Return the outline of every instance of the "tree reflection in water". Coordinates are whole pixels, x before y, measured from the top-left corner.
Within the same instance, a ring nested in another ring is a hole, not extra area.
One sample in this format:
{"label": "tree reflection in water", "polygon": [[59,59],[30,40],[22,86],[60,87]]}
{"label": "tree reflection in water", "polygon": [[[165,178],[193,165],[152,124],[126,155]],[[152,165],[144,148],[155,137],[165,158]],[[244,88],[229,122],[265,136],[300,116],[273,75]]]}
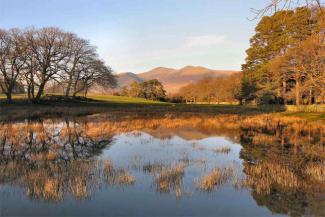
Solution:
{"label": "tree reflection in water", "polygon": [[325,199],[324,201],[325,189],[325,128],[323,124],[306,123],[302,121],[296,121],[288,119],[281,120],[273,120],[268,117],[263,120],[250,120],[242,127],[241,138],[241,143],[243,147],[241,153],[241,157],[244,161],[244,172],[246,177],[243,181],[243,185],[251,189],[254,198],[260,206],[265,206],[275,213],[296,216],[310,215],[317,216],[325,216]]}
{"label": "tree reflection in water", "polygon": [[[204,160],[205,167],[211,168],[208,172],[202,170],[201,177],[194,178],[191,193],[196,190],[209,192],[218,191],[222,186],[230,183],[234,184],[234,190],[239,188],[248,189],[258,205],[266,207],[274,213],[297,216],[308,215],[314,215],[325,216],[325,138],[325,125],[321,122],[309,123],[300,119],[270,115],[247,116],[225,115],[168,115],[146,117],[136,116],[95,115],[87,117],[81,117],[73,121],[46,120],[42,122],[2,123],[0,131],[0,183],[5,184],[9,183],[24,188],[29,197],[47,200],[61,201],[68,193],[79,199],[88,198],[93,191],[103,185],[131,185],[137,180],[124,168],[114,166],[112,161],[100,159],[101,152],[112,144],[114,135],[121,133],[134,132],[145,132],[154,137],[162,140],[176,136],[188,141],[198,140],[214,136],[221,136],[241,145],[240,158],[242,165],[227,167],[230,172],[224,173],[225,168],[218,165],[211,165],[208,158]],[[203,159],[188,159],[181,155],[174,163],[168,163],[163,161],[154,163],[146,162],[137,162],[137,166],[131,165],[127,166],[145,174],[149,174],[152,179],[154,188],[159,193],[174,193],[178,199],[182,196],[184,179],[187,179],[187,168]],[[228,157],[218,150],[223,147],[210,150],[214,155]],[[192,152],[199,152],[193,146]],[[236,172],[241,167],[242,171]],[[231,148],[226,153],[231,152]]]}
{"label": "tree reflection in water", "polygon": [[27,195],[33,198],[46,200],[59,201],[63,199],[65,194],[70,194],[79,200],[88,197],[94,188],[98,187],[104,183],[111,184],[134,184],[134,178],[123,169],[115,169],[110,161],[101,161],[96,159],[103,149],[108,147],[112,141],[112,134],[90,136],[85,133],[82,124],[68,122],[59,123],[48,121],[43,122],[31,123],[2,124],[0,131],[0,183],[8,183],[26,188]]}

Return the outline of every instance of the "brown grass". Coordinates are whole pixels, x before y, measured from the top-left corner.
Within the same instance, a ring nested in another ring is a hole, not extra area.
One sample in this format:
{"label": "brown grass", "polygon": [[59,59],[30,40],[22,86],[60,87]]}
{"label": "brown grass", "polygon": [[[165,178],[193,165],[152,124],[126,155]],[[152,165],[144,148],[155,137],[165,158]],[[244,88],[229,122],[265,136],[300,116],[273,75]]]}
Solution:
{"label": "brown grass", "polygon": [[224,147],[217,147],[212,150],[216,153],[227,154],[229,154],[231,152],[231,148],[226,146],[222,146]]}
{"label": "brown grass", "polygon": [[184,166],[182,165],[176,165],[169,168],[165,168],[160,171],[161,172],[157,174],[156,179],[157,186],[160,191],[165,192],[169,192],[171,188],[172,189],[176,188],[177,186],[181,185],[183,174],[184,176]]}
{"label": "brown grass", "polygon": [[271,188],[275,185],[280,186],[282,190],[287,191],[295,190],[302,186],[302,184],[299,180],[299,177],[287,167],[281,165],[276,163],[262,163],[257,165],[247,165],[245,168],[245,172],[247,177],[244,181],[244,185],[252,188],[259,194],[270,194]]}
{"label": "brown grass", "polygon": [[175,194],[177,198],[181,197],[183,190],[182,184],[184,175],[184,171],[187,164],[181,163],[173,165],[167,165],[157,162],[159,163],[149,163],[144,165],[143,167],[143,171],[152,175],[154,179],[154,183],[156,190],[162,193],[166,193],[175,192]]}
{"label": "brown grass", "polygon": [[325,164],[319,164],[313,163],[306,166],[306,171],[305,169],[306,174],[312,178],[313,179],[319,182],[325,182]]}
{"label": "brown grass", "polygon": [[[42,122],[0,123],[0,149],[2,149],[0,159],[0,182],[5,182],[24,187],[28,195],[34,198],[50,200],[61,200],[64,194],[68,192],[75,197],[80,199],[88,197],[93,189],[104,184],[119,185],[132,185],[136,179],[123,168],[115,168],[112,162],[103,162],[99,165],[90,159],[94,155],[92,151],[97,147],[101,151],[100,141],[108,142],[114,134],[152,129],[153,130],[168,129],[170,133],[186,127],[205,132],[209,135],[222,135],[242,143],[246,152],[250,151],[249,158],[256,160],[257,164],[245,164],[244,169],[247,176],[242,185],[253,189],[262,194],[269,194],[274,185],[286,191],[311,188],[315,186],[324,186],[324,167],[325,157],[324,144],[325,126],[320,122],[309,122],[299,118],[270,115],[243,116],[237,115],[199,115],[185,114],[155,115],[145,116],[126,114],[122,115],[108,114],[86,116],[67,121],[48,119]],[[173,165],[166,165],[159,163],[143,166],[143,171],[147,172],[153,176],[155,189],[161,192],[175,192],[176,196],[181,195],[185,166],[196,161],[184,158],[181,164]],[[218,168],[198,180],[200,190],[210,191],[230,180],[231,172],[226,169]],[[79,153],[72,153],[71,147],[81,141],[85,142],[81,146],[85,150]],[[68,164],[64,164],[63,159],[68,158]],[[235,185],[241,186],[238,180]],[[204,158],[201,163],[207,163]]]}
{"label": "brown grass", "polygon": [[217,167],[212,170],[212,171],[200,178],[199,179],[197,182],[198,186],[199,189],[203,191],[212,191],[212,190],[220,188],[220,187],[231,179],[234,173],[234,172],[233,168],[219,168]]}
{"label": "brown grass", "polygon": [[123,168],[119,169],[115,169],[112,162],[110,160],[106,160],[105,162],[104,160],[103,174],[105,182],[112,185],[131,185],[135,183],[135,177],[131,175]]}

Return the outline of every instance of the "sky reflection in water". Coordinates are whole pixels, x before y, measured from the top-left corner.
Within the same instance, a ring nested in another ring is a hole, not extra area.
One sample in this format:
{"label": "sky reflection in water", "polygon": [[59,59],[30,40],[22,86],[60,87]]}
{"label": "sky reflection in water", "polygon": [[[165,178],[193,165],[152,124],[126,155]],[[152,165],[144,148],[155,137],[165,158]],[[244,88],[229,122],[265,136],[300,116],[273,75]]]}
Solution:
{"label": "sky reflection in water", "polygon": [[267,116],[246,118],[240,118],[233,116],[190,116],[182,117],[170,115],[158,117],[130,117],[118,118],[112,115],[103,115],[80,118],[75,120],[46,120],[41,122],[3,123],[0,132],[0,215],[105,215],[190,216],[203,216],[220,215],[224,216],[315,215],[325,215],[324,170],[324,126],[310,126],[306,123],[296,120],[284,120],[272,119]]}

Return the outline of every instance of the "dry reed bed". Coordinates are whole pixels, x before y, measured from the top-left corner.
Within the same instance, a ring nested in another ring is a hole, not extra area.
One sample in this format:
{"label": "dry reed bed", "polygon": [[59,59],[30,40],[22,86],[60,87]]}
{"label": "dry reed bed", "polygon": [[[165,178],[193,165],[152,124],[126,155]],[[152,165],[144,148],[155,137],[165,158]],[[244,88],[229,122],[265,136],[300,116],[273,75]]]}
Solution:
{"label": "dry reed bed", "polygon": [[323,163],[310,163],[312,164],[308,164],[306,167],[305,173],[313,179],[318,182],[325,182],[325,164]]}
{"label": "dry reed bed", "polygon": [[[302,132],[317,131],[324,132],[325,126],[320,123],[309,123],[298,118],[288,117],[280,117],[269,115],[261,115],[248,117],[244,117],[236,115],[216,115],[218,116],[177,117],[173,116],[171,117],[145,118],[137,117],[133,118],[127,117],[124,119],[117,120],[112,117],[103,118],[100,116],[91,116],[85,120],[81,119],[80,122],[71,126],[63,126],[62,130],[63,137],[72,130],[85,133],[88,136],[95,137],[110,133],[126,132],[144,129],[155,129],[161,127],[172,129],[174,129],[186,126],[213,130],[224,129],[232,129],[232,130],[241,128],[259,131],[263,130],[266,131],[271,131],[284,126],[290,130],[298,130],[298,132]],[[19,123],[17,124],[2,124],[2,128],[7,129],[6,134],[14,133],[21,130],[26,132],[33,131],[42,132],[45,127],[49,132],[50,123],[25,123]],[[0,130],[0,134],[1,136],[5,130]]]}
{"label": "dry reed bed", "polygon": [[270,194],[271,188],[275,185],[280,186],[283,191],[290,191],[298,189],[302,184],[298,176],[287,168],[279,164],[273,163],[262,163],[257,165],[249,165],[245,166],[246,179],[244,181],[244,186],[248,186],[252,188],[259,194]]}
{"label": "dry reed bed", "polygon": [[168,165],[164,164],[161,162],[157,162],[155,163],[150,163],[143,165],[143,170],[144,172],[149,174],[153,177],[154,185],[157,191],[163,193],[169,193],[174,192],[176,197],[178,198],[182,196],[183,190],[183,179],[185,174],[184,172],[185,168],[189,165],[182,163]]}
{"label": "dry reed bed", "polygon": [[116,169],[113,164],[112,161],[108,160],[106,161],[104,161],[103,168],[103,174],[105,182],[111,185],[130,185],[135,183],[135,177],[131,175],[123,168]]}
{"label": "dry reed bed", "polygon": [[[0,127],[0,148],[3,152],[0,161],[0,182],[11,181],[27,188],[28,195],[35,198],[41,198],[49,200],[61,200],[66,191],[78,198],[85,198],[91,193],[91,189],[95,188],[100,183],[129,185],[134,183],[134,178],[123,168],[115,169],[111,162],[107,162],[99,166],[89,162],[70,162],[66,173],[62,174],[63,160],[72,159],[71,147],[75,146],[87,148],[85,152],[81,152],[77,157],[81,160],[91,156],[92,149],[102,141],[108,141],[114,134],[145,129],[158,129],[162,127],[170,129],[177,129],[185,126],[212,131],[224,129],[236,131],[241,129],[245,135],[253,139],[251,145],[258,147],[263,145],[267,147],[276,146],[281,147],[281,140],[297,146],[307,160],[308,165],[298,168],[303,172],[297,173],[292,168],[296,166],[288,159],[289,167],[284,164],[274,162],[270,163],[266,162],[255,165],[245,165],[246,178],[240,185],[252,188],[260,194],[269,194],[272,187],[276,185],[285,190],[307,189],[310,183],[317,183],[316,187],[324,185],[324,165],[325,159],[324,142],[325,126],[320,123],[309,123],[297,118],[286,118],[269,115],[261,115],[250,117],[244,117],[236,115],[220,115],[216,116],[181,117],[171,116],[146,118],[136,117],[130,121],[128,116],[117,120],[112,115],[105,119],[100,116],[92,116],[86,119],[81,118],[75,122],[60,122],[49,120],[42,122],[3,123]],[[175,192],[177,196],[181,195],[182,182],[186,165],[180,164],[178,165],[155,165],[146,169],[153,176],[156,189],[161,192]],[[215,168],[212,172],[199,179],[198,183],[199,189],[209,191],[216,189],[223,184],[231,180],[234,174],[230,168]],[[99,174],[100,180],[89,174],[95,170]],[[21,162],[17,161],[11,161],[12,157],[19,159],[25,159]],[[32,170],[28,165],[38,166]],[[90,155],[83,156],[86,152]],[[270,158],[270,162],[275,160]],[[45,165],[49,166],[46,170]]]}
{"label": "dry reed bed", "polygon": [[78,160],[63,164],[65,163],[60,164],[48,162],[39,165],[36,169],[31,162],[27,164],[29,162],[13,163],[0,166],[0,183],[9,183],[14,185],[18,185],[26,189],[26,194],[31,198],[53,201],[59,201],[63,199],[65,194],[70,194],[77,199],[84,199],[90,196],[93,191],[104,185],[118,185],[125,186],[135,184],[135,178],[131,175],[123,168],[114,168],[111,161],[84,161]]}
{"label": "dry reed bed", "polygon": [[219,168],[217,167],[212,170],[212,171],[198,179],[197,181],[197,185],[200,190],[210,192],[210,191],[218,189],[223,185],[229,181],[234,177],[234,169],[230,167],[224,168]]}
{"label": "dry reed bed", "polygon": [[223,146],[221,147],[217,147],[212,150],[216,153],[227,154],[229,154],[231,152],[231,148],[227,146]]}
{"label": "dry reed bed", "polygon": [[284,192],[294,192],[301,191],[319,193],[325,192],[325,169],[324,164],[309,164],[298,174],[294,172],[286,166],[274,162],[272,163],[261,163],[257,165],[245,165],[245,178],[239,181],[239,186],[242,188],[250,188],[254,190],[257,194],[263,195],[267,195],[271,193],[272,188],[280,188]]}

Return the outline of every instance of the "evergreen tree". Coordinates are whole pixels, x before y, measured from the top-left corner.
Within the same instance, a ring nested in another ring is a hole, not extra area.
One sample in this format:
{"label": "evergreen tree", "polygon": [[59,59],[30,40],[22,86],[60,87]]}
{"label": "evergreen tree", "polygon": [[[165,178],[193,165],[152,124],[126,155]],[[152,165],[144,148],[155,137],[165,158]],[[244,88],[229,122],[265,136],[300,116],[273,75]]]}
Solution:
{"label": "evergreen tree", "polygon": [[308,8],[305,7],[294,10],[286,10],[277,12],[273,15],[263,17],[255,29],[256,33],[251,39],[251,46],[247,51],[246,63],[242,67],[244,75],[243,78],[243,88],[242,86],[243,99],[247,101],[255,100],[266,95],[273,96],[275,102],[276,100],[278,103],[283,96],[284,91],[280,88],[286,88],[286,77],[285,73],[274,72],[274,70],[270,70],[270,62],[285,54],[289,48],[295,46],[308,38],[312,34],[316,27],[317,19],[312,16],[312,10]]}

